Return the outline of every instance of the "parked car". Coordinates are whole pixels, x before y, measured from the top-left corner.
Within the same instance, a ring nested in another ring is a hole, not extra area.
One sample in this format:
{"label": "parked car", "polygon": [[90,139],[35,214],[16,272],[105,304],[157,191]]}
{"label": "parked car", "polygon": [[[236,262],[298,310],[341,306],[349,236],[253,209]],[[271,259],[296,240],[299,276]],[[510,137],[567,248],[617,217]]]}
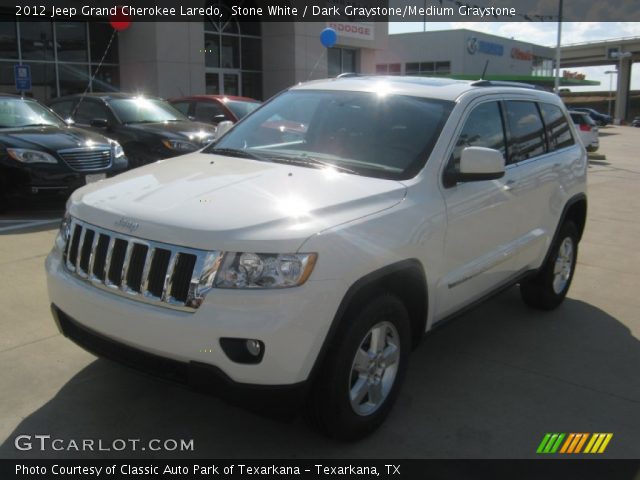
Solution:
{"label": "parked car", "polygon": [[588,113],[580,111],[569,111],[570,115],[578,131],[581,140],[587,151],[594,152],[598,150],[599,146],[599,130],[597,124]]}
{"label": "parked car", "polygon": [[640,127],[640,116],[637,116],[632,120],[631,125],[635,127]]}
{"label": "parked car", "polygon": [[185,97],[175,98],[167,100],[177,109],[192,120],[216,125],[223,121],[229,121],[236,122],[259,107],[262,102],[247,97],[218,95],[200,95]]}
{"label": "parked car", "polygon": [[570,108],[575,111],[579,111],[588,113],[591,118],[595,121],[597,125],[601,126],[605,126],[612,123],[613,120],[611,116],[601,113],[594,109],[590,108],[574,107],[576,108]]}
{"label": "parked car", "polygon": [[213,140],[215,135],[215,127],[205,123],[193,122],[165,101],[154,97],[138,96],[125,93],[94,93],[85,95],[75,95],[58,98],[50,102],[51,108],[63,118],[70,118],[80,127],[106,135],[120,142],[129,160],[131,166],[135,167],[159,160],[185,154],[202,148]]}
{"label": "parked car", "polygon": [[90,132],[68,125],[55,113],[35,100],[2,93],[0,97],[0,208],[6,208],[6,202],[13,197],[27,197],[38,194],[61,194],[66,195],[78,187],[116,174],[127,168],[127,159],[121,147],[117,142],[96,133]]}
{"label": "parked car", "polygon": [[[560,97],[547,92],[486,81],[471,82],[437,78],[356,76],[298,84],[272,99],[202,151],[184,156],[180,162],[157,162],[74,193],[46,265],[50,300],[58,327],[65,336],[97,354],[198,386],[255,407],[273,402],[289,413],[303,399],[309,421],[325,434],[342,439],[357,439],[375,430],[389,414],[407,371],[410,354],[425,333],[473,304],[516,283],[526,305],[547,311],[561,304],[571,284],[586,216],[587,157]],[[306,125],[292,139],[284,128],[281,138],[273,138],[273,123]]]}

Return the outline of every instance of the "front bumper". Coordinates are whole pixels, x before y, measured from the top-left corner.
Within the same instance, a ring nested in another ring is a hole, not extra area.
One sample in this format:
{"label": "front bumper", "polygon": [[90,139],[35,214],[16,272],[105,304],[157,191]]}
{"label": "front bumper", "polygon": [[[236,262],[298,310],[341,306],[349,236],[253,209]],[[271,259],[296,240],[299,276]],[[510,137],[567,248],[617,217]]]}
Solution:
{"label": "front bumper", "polygon": [[67,195],[86,184],[86,175],[105,173],[108,178],[126,170],[127,166],[126,161],[118,165],[114,165],[108,169],[85,172],[78,172],[59,165],[12,165],[18,162],[11,163],[7,162],[0,162],[0,174],[3,178],[3,182],[7,197],[25,197],[34,194],[63,194]]}
{"label": "front bumper", "polygon": [[216,395],[225,400],[259,412],[287,416],[291,415],[304,400],[309,386],[309,382],[301,382],[293,385],[271,386],[259,386],[235,382],[215,366],[198,362],[181,362],[151,354],[114,341],[83,326],[52,304],[52,314],[60,332],[75,343],[95,355],[114,361],[143,372],[187,385],[195,389]]}
{"label": "front bumper", "polygon": [[[269,291],[212,290],[198,310],[191,313],[143,303],[106,292],[72,276],[62,264],[60,255],[55,249],[48,257],[46,263],[48,288],[51,303],[79,326],[114,342],[149,354],[185,364],[194,364],[217,368],[235,383],[268,386],[292,385],[307,381],[346,288],[341,281],[309,281],[300,287]],[[222,337],[258,339],[265,344],[264,356],[259,364],[234,363],[222,350],[219,341]]]}

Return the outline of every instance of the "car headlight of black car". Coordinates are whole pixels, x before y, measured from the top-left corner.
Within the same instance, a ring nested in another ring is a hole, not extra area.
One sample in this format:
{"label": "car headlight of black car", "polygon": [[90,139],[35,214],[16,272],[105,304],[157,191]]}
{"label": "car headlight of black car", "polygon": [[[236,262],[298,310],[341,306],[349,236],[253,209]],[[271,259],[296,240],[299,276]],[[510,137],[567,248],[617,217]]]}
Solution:
{"label": "car headlight of black car", "polygon": [[189,152],[196,150],[199,148],[196,144],[182,140],[164,139],[161,143],[168,149],[176,151]]}
{"label": "car headlight of black car", "polygon": [[26,163],[31,164],[40,163],[57,164],[58,162],[55,157],[45,152],[37,150],[26,149],[18,148],[7,148],[7,152],[11,158],[22,163]]}
{"label": "car headlight of black car", "polygon": [[114,159],[118,159],[124,157],[125,155],[124,151],[122,147],[118,142],[114,140],[110,140],[110,141],[112,148],[113,157]]}

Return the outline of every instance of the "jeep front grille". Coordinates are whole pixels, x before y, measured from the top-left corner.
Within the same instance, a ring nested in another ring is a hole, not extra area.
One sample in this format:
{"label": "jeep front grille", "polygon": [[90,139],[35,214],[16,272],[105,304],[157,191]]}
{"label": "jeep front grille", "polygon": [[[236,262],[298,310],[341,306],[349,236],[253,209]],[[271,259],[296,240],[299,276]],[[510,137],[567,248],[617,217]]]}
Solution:
{"label": "jeep front grille", "polygon": [[77,171],[89,171],[104,170],[110,166],[112,162],[111,148],[101,148],[97,149],[85,148],[78,148],[74,149],[59,150],[58,153],[63,160],[73,169]]}
{"label": "jeep front grille", "polygon": [[138,301],[186,311],[193,311],[200,306],[206,292],[210,289],[221,258],[221,252],[199,250],[146,240],[101,228],[73,219],[71,224],[70,235],[64,253],[64,262],[68,271],[78,278],[106,291]]}

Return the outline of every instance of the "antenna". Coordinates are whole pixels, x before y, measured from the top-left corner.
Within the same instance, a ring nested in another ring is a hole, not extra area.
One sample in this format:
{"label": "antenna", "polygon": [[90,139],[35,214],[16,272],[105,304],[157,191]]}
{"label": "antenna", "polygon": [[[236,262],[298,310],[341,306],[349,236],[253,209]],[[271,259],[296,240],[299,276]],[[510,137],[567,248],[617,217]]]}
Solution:
{"label": "antenna", "polygon": [[485,79],[485,77],[488,67],[489,63],[489,59],[487,59],[485,65],[480,79],[483,80]]}

